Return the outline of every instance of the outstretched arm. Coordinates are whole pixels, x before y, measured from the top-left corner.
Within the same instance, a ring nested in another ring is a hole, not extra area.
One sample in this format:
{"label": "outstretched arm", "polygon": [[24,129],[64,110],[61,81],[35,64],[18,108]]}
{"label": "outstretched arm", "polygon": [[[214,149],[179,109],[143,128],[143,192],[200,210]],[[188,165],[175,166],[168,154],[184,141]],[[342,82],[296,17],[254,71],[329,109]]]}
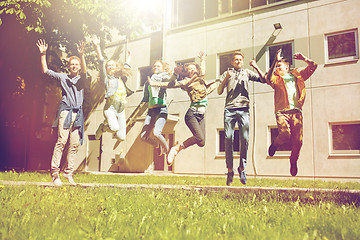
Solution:
{"label": "outstretched arm", "polygon": [[48,44],[43,39],[39,39],[37,43],[36,44],[39,49],[39,51],[41,55],[41,67],[42,73],[45,73],[48,69],[46,59],[46,52],[48,48]]}
{"label": "outstretched arm", "polygon": [[81,63],[81,71],[82,73],[86,73],[87,69],[86,68],[86,63],[84,55],[85,43],[83,41],[79,41],[79,43],[77,47],[79,55],[80,55]]}
{"label": "outstretched arm", "polygon": [[168,88],[177,88],[182,86],[182,84],[178,84],[180,83],[174,78],[170,78],[170,81],[162,82],[154,81],[149,77],[147,77],[148,82],[151,87],[155,87]]}
{"label": "outstretched arm", "polygon": [[95,35],[92,39],[93,44],[95,47],[98,59],[98,60],[102,60],[104,59],[101,52],[100,43],[100,38],[96,36]]}
{"label": "outstretched arm", "polygon": [[250,61],[250,66],[251,66],[256,70],[259,75],[260,79],[262,83],[266,83],[265,75],[259,67],[256,62],[255,57],[254,59]]}

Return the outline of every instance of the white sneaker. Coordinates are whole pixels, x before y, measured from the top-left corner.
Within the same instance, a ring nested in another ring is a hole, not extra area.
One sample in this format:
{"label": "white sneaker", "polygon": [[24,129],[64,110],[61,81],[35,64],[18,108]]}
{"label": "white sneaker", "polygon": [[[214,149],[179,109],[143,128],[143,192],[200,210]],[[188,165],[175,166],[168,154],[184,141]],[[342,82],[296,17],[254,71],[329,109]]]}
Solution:
{"label": "white sneaker", "polygon": [[70,174],[62,173],[64,174],[62,174],[64,178],[66,178],[69,182],[70,184],[75,186],[76,184],[74,180],[73,179],[72,175]]}
{"label": "white sneaker", "polygon": [[178,153],[178,151],[176,147],[177,146],[175,146],[171,148],[168,155],[167,159],[167,163],[170,167],[173,163],[175,158]]}
{"label": "white sneaker", "polygon": [[52,180],[55,186],[62,186],[62,184],[61,180],[59,176],[59,173],[55,173],[53,174],[52,175]]}

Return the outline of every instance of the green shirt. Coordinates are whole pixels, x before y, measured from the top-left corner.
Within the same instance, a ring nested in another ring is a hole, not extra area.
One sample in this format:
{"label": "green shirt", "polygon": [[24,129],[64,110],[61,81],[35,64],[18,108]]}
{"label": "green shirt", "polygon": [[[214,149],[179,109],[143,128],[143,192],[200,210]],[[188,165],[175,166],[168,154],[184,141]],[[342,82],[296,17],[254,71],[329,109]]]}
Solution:
{"label": "green shirt", "polygon": [[298,105],[299,95],[298,97],[298,92],[296,87],[295,78],[292,74],[288,73],[287,73],[283,75],[283,77],[284,81],[287,92],[290,109],[301,109]]}

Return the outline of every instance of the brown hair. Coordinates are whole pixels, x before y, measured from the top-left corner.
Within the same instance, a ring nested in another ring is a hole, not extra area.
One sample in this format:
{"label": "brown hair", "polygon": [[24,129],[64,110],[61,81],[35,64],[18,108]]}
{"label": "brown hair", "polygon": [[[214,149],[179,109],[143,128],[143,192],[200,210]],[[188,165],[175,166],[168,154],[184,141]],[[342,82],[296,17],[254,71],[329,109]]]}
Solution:
{"label": "brown hair", "polygon": [[75,56],[71,56],[69,59],[69,65],[71,61],[75,59],[76,60],[80,63],[78,64],[81,64],[81,59],[79,57]]}
{"label": "brown hair", "polygon": [[243,60],[245,57],[245,55],[240,51],[235,51],[234,53],[233,51],[232,58],[231,57],[232,61],[234,60],[235,56],[239,55],[242,56]]}
{"label": "brown hair", "polygon": [[191,63],[185,63],[184,66],[184,70],[187,71],[187,68],[191,65],[195,66],[197,70],[197,72],[200,76],[201,72],[201,69],[199,65],[200,64],[198,64],[194,62],[189,62]]}

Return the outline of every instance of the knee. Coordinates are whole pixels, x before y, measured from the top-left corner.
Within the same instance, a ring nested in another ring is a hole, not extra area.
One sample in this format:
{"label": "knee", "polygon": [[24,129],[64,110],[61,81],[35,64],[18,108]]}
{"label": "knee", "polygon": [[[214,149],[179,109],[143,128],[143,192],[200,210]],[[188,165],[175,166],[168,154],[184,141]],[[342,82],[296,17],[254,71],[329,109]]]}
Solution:
{"label": "knee", "polygon": [[110,131],[115,132],[117,132],[119,130],[119,126],[114,124],[109,124],[109,126],[108,126],[110,130]]}
{"label": "knee", "polygon": [[204,147],[205,145],[205,140],[204,139],[200,141],[196,144],[200,147]]}
{"label": "knee", "polygon": [[126,140],[125,139],[125,136],[122,134],[118,132],[115,134],[115,135],[117,139],[117,140],[122,141]]}
{"label": "knee", "polygon": [[140,135],[141,139],[144,141],[146,141],[148,138],[147,134],[145,133],[147,132],[142,132]]}
{"label": "knee", "polygon": [[56,145],[56,146],[60,148],[64,148],[67,142],[67,139],[64,139],[59,137],[57,140]]}
{"label": "knee", "polygon": [[161,136],[161,131],[153,129],[155,130],[153,130],[153,134],[156,138],[160,138]]}

